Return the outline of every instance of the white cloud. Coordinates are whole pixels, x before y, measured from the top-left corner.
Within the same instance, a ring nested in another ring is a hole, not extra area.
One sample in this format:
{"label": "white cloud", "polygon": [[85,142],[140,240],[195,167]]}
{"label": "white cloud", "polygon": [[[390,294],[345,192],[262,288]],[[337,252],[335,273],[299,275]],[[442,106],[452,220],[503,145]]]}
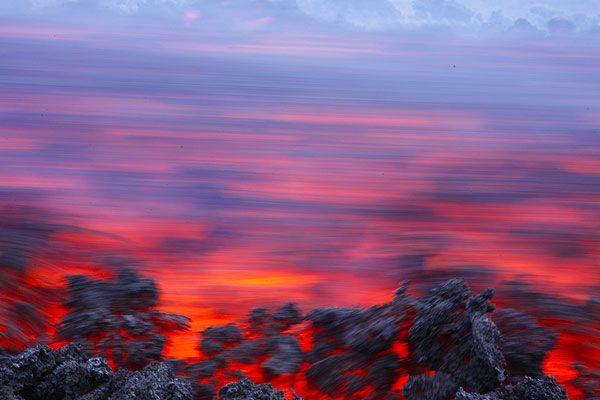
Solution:
{"label": "white cloud", "polygon": [[[312,17],[329,22],[341,22],[361,28],[374,29],[402,28],[419,29],[434,27],[442,27],[466,31],[479,32],[487,30],[512,31],[516,30],[543,31],[553,33],[600,28],[600,0],[472,0],[295,0],[299,10]],[[283,0],[270,0],[275,3]]]}
{"label": "white cloud", "polygon": [[[433,29],[448,29],[466,33],[511,32],[521,33],[542,32],[553,34],[593,30],[600,30],[600,0],[319,0],[23,0],[23,2],[6,2],[13,4],[28,4],[30,9],[47,9],[52,8],[66,10],[72,7],[81,8],[101,9],[128,14],[139,12],[163,14],[171,10],[179,19],[188,9],[195,9],[203,14],[216,16],[224,21],[236,19],[252,21],[266,16],[277,22],[283,14],[285,22],[294,17],[306,16],[325,23],[349,26],[369,30],[394,29],[424,30]],[[11,6],[3,5],[4,9]]]}
{"label": "white cloud", "polygon": [[24,0],[28,1],[33,9],[45,9],[61,6],[78,5],[89,6],[97,8],[103,8],[125,13],[135,13],[145,9],[159,8],[164,9],[179,9],[195,2],[194,0]]}
{"label": "white cloud", "polygon": [[329,22],[345,22],[349,24],[363,28],[373,28],[390,27],[397,23],[399,16],[398,11],[394,5],[387,0],[352,0],[348,1],[332,0],[296,0],[298,8],[307,15]]}

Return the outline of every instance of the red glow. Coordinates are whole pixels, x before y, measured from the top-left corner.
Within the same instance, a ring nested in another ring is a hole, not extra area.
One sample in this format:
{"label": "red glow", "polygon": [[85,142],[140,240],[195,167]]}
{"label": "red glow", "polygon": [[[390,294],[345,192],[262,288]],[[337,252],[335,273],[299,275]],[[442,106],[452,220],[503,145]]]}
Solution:
{"label": "red glow", "polygon": [[[0,212],[1,227],[13,220],[26,220],[27,233],[0,238],[16,241],[28,265],[26,284],[35,288],[64,288],[66,275],[82,273],[106,280],[111,257],[126,257],[143,275],[156,279],[161,290],[160,310],[191,317],[191,331],[171,334],[165,356],[199,360],[198,332],[212,325],[239,323],[253,307],[274,307],[295,300],[304,312],[320,306],[367,306],[389,302],[400,280],[412,278],[416,292],[421,279],[451,270],[464,275],[473,287],[500,286],[511,280],[528,283],[542,293],[582,306],[600,288],[600,211],[597,88],[587,74],[598,76],[598,51],[581,56],[582,49],[572,44],[567,48],[539,43],[535,46],[424,45],[398,38],[381,40],[373,36],[333,38],[318,34],[265,36],[217,41],[176,32],[166,38],[155,31],[150,41],[123,41],[125,33],[116,28],[110,31],[7,26],[0,29],[8,84],[0,92],[3,116],[0,132],[0,205],[25,207],[22,216],[12,208]],[[572,399],[578,395],[568,381],[573,378],[572,361],[599,362],[598,337],[578,331],[573,321],[554,320],[540,312],[540,322],[559,331],[558,348],[549,354],[543,368],[567,386]],[[321,397],[303,378],[306,364],[299,374],[274,379],[275,386],[294,389],[311,400]],[[66,312],[57,300],[44,307],[54,325]],[[499,296],[494,301],[501,307],[528,308],[523,300]],[[261,381],[263,377],[257,367],[241,364],[232,366]],[[299,331],[303,350],[311,348],[311,331]],[[393,349],[402,357],[408,353],[402,337]],[[424,256],[415,266],[402,260],[405,255]],[[34,294],[17,292],[14,299],[37,298]],[[409,377],[403,375],[393,388],[399,390]],[[221,372],[221,383],[235,379]],[[459,69],[446,68],[460,59]]]}

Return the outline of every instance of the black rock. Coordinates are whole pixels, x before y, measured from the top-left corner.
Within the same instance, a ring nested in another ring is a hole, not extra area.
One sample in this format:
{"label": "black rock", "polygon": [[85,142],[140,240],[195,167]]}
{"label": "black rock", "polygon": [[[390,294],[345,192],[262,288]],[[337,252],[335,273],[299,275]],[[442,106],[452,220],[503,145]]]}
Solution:
{"label": "black rock", "polygon": [[467,393],[461,387],[456,394],[456,400],[568,400],[566,392],[564,388],[557,384],[555,378],[547,376],[541,379],[537,379],[526,377],[515,385],[509,385],[492,393],[485,394]]}
{"label": "black rock", "polygon": [[458,389],[458,386],[449,375],[442,373],[438,373],[432,376],[426,375],[420,375],[415,377],[411,377],[402,389],[403,393],[407,400],[447,400],[452,398]]}
{"label": "black rock", "polygon": [[432,290],[428,296],[418,302],[416,318],[409,332],[410,344],[420,363],[425,364],[429,369],[449,374],[460,385],[467,386],[474,392],[487,392],[499,387],[506,377],[504,366],[506,362],[500,348],[500,333],[496,326],[486,314],[494,310],[494,305],[489,301],[494,295],[492,288],[475,297],[471,297],[471,292],[463,280],[453,279]]}
{"label": "black rock", "polygon": [[[219,400],[286,400],[285,392],[280,390],[275,389],[269,384],[255,384],[246,378],[242,378],[239,382],[231,383],[221,388],[219,392]],[[301,400],[297,397],[294,398]]]}
{"label": "black rock", "polygon": [[142,278],[134,270],[122,268],[112,280],[95,280],[82,275],[68,276],[68,298],[64,305],[70,310],[58,326],[58,338],[62,340],[75,340],[88,339],[96,344],[96,350],[101,354],[109,357],[116,365],[133,369],[142,368],[151,361],[161,360],[167,338],[165,334],[170,332],[189,329],[189,318],[179,315],[167,314],[154,309],[158,301],[159,293],[155,283],[152,279]]}
{"label": "black rock", "polygon": [[190,383],[174,375],[170,365],[166,363],[154,363],[137,372],[121,370],[115,374],[105,359],[97,357],[87,358],[84,344],[73,343],[54,352],[46,346],[36,346],[4,361],[0,367],[0,400],[116,400],[139,399],[166,400],[192,400],[192,389]]}

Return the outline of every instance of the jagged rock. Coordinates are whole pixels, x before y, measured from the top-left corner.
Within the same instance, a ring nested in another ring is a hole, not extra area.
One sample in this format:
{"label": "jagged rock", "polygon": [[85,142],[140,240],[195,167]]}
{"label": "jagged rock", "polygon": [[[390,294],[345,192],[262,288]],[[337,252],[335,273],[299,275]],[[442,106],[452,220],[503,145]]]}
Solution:
{"label": "jagged rock", "polygon": [[[490,289],[475,297],[462,280],[451,280],[433,289],[422,298],[416,299],[406,295],[406,285],[400,288],[390,303],[365,309],[351,308],[326,308],[314,310],[304,319],[293,303],[286,304],[271,314],[265,309],[253,309],[244,328],[233,324],[208,328],[203,332],[200,347],[207,359],[191,364],[178,360],[152,363],[136,373],[121,369],[114,373],[102,357],[90,358],[94,350],[104,351],[119,365],[145,365],[149,360],[160,358],[167,337],[161,331],[181,328],[189,321],[184,317],[162,313],[154,309],[158,297],[154,284],[127,270],[112,281],[99,281],[81,277],[71,278],[70,314],[63,320],[63,335],[81,328],[79,339],[89,337],[96,345],[83,340],[54,351],[45,346],[32,347],[19,354],[0,353],[0,400],[189,400],[213,400],[220,377],[241,377],[242,373],[235,364],[241,362],[260,368],[264,379],[298,372],[303,361],[309,365],[304,374],[309,384],[332,397],[361,398],[366,400],[399,399],[392,388],[401,373],[415,374],[402,389],[407,400],[566,400],[565,390],[552,378],[541,376],[541,365],[555,338],[553,332],[536,324],[528,315],[510,309],[495,314],[496,326],[489,315],[494,308],[490,300],[495,292]],[[284,399],[284,392],[243,379],[220,389],[219,397],[226,400]],[[586,400],[597,400],[598,374],[577,365],[580,375],[571,382],[585,392]],[[292,327],[305,320],[313,336],[313,348],[305,353],[300,349],[299,338]],[[410,352],[402,358],[394,352],[394,345],[408,336]],[[112,304],[111,295],[130,304]],[[176,377],[175,371],[191,378],[193,385],[185,379]],[[505,381],[505,363],[512,377]]]}
{"label": "jagged rock", "polygon": [[135,369],[142,368],[152,360],[161,360],[167,338],[164,333],[189,329],[189,318],[183,316],[163,313],[154,309],[158,301],[159,293],[155,283],[152,279],[140,277],[134,270],[122,268],[112,280],[95,280],[82,275],[68,276],[68,298],[65,304],[69,311],[58,326],[58,338],[62,340],[75,340],[88,339],[97,344],[96,349],[103,355],[107,356],[119,366]]}
{"label": "jagged rock", "polygon": [[518,383],[507,390],[507,400],[568,400],[568,399],[565,389],[559,385],[554,377],[547,376],[542,379],[537,379],[526,377]]}
{"label": "jagged rock", "polygon": [[505,378],[505,360],[500,349],[500,333],[495,325],[486,314],[494,310],[494,305],[489,301],[495,293],[490,289],[475,297],[471,297],[471,292],[463,280],[453,279],[440,286],[431,290],[428,296],[418,302],[416,318],[409,332],[410,343],[420,363],[425,364],[429,369],[450,374],[458,384],[469,387],[476,392],[488,392],[498,387]]}
{"label": "jagged rock", "polygon": [[415,377],[411,377],[402,389],[403,393],[407,400],[447,400],[453,397],[457,390],[458,386],[449,375],[442,373],[438,373],[432,376],[426,375],[420,375]]}
{"label": "jagged rock", "polygon": [[233,343],[240,342],[243,337],[243,330],[232,324],[224,326],[210,327],[201,332],[203,337],[200,346],[201,349],[204,354],[209,355],[223,351],[226,345]]}
{"label": "jagged rock", "polygon": [[509,385],[492,393],[485,394],[469,393],[465,392],[461,387],[456,394],[456,400],[568,400],[566,392],[564,388],[557,384],[555,378],[547,376],[541,379],[536,379],[528,377],[524,378],[515,385]]}
{"label": "jagged rock", "polygon": [[[315,331],[313,338],[313,348],[308,355],[308,359],[312,364],[305,373],[310,383],[324,393],[334,396],[339,393],[345,393],[349,396],[370,385],[374,390],[374,396],[381,396],[387,393],[398,377],[399,356],[389,351],[399,335],[401,324],[406,314],[405,286],[397,291],[395,299],[390,303],[380,306],[375,306],[365,310],[350,308],[330,308],[318,309],[308,314],[307,319],[312,322],[312,327]],[[354,373],[365,369],[368,375],[358,381]]]}
{"label": "jagged rock", "polygon": [[26,388],[35,386],[57,366],[50,347],[39,345],[28,349],[13,357],[6,365],[11,381],[3,383],[13,387],[15,392],[19,392]]}
{"label": "jagged rock", "polygon": [[298,309],[295,303],[290,302],[281,307],[275,312],[271,316],[274,320],[282,325],[280,329],[285,329],[291,326],[302,322],[303,318],[302,313]]}
{"label": "jagged rock", "polygon": [[163,363],[155,363],[149,365],[140,371],[132,372],[123,383],[111,396],[108,400],[134,399],[179,400],[185,400],[192,399],[193,395],[190,383],[179,378],[175,377],[170,367]]}
{"label": "jagged rock", "polygon": [[219,400],[286,400],[285,392],[280,390],[275,389],[269,384],[255,384],[246,378],[243,378],[238,382],[231,383],[221,388],[219,392]]}
{"label": "jagged rock", "polygon": [[455,396],[455,400],[507,400],[503,397],[500,397],[498,393],[494,392],[489,393],[485,394],[471,393],[466,392],[461,386]]}
{"label": "jagged rock", "polygon": [[3,400],[24,400],[24,399],[16,394],[15,393],[13,388],[8,386],[0,386],[0,399]]}
{"label": "jagged rock", "polygon": [[299,365],[302,360],[302,352],[300,347],[296,338],[284,335],[278,335],[268,339],[267,347],[274,350],[269,352],[272,356],[262,364],[262,368],[266,371],[268,375],[272,375],[277,376],[289,373],[295,373],[299,371]]}
{"label": "jagged rock", "polygon": [[157,400],[192,400],[192,390],[189,382],[174,376],[170,365],[166,363],[152,363],[141,371],[133,372],[122,370],[114,373],[105,359],[96,357],[90,358],[86,357],[85,344],[73,343],[54,352],[46,346],[40,345],[29,349],[3,362],[0,368],[2,379],[0,387],[0,400],[126,400],[130,399]]}
{"label": "jagged rock", "polygon": [[190,373],[201,379],[205,379],[214,375],[218,370],[226,369],[230,361],[259,365],[266,378],[298,372],[304,357],[297,338],[283,332],[293,325],[300,323],[304,318],[294,303],[288,303],[270,315],[267,309],[259,308],[253,309],[247,320],[248,324],[247,328],[243,329],[233,324],[223,326],[209,327],[201,333],[200,348],[204,354],[212,358],[195,364]]}
{"label": "jagged rock", "polygon": [[353,376],[345,371],[350,369],[343,368],[346,361],[344,355],[332,355],[313,363],[307,370],[305,374],[309,382],[316,387],[322,392],[333,397],[337,394],[349,391],[349,379]]}

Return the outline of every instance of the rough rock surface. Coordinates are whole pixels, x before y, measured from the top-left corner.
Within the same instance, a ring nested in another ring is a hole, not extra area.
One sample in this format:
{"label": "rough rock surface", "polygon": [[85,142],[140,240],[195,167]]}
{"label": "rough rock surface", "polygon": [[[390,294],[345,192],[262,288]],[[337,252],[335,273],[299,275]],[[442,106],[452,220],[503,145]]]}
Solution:
{"label": "rough rock surface", "polygon": [[259,366],[263,374],[267,379],[285,374],[295,373],[299,371],[303,357],[298,338],[284,332],[293,326],[302,322],[304,318],[294,303],[288,303],[271,313],[263,308],[257,308],[252,311],[246,321],[246,327],[243,329],[233,324],[221,326],[209,327],[202,332],[199,347],[203,354],[209,358],[188,366],[186,372],[192,377],[203,382],[203,391],[208,392],[211,385],[210,379],[220,371],[224,371],[230,376],[240,376],[237,371],[228,367],[233,363],[239,363]]}
{"label": "rough rock surface", "polygon": [[119,370],[115,374],[104,358],[90,358],[84,346],[78,343],[74,343],[53,352],[49,347],[40,345],[30,348],[15,356],[3,359],[0,363],[0,399],[5,400],[124,400],[129,399],[152,400],[191,400],[193,397],[190,383],[175,376],[168,363],[154,363],[137,372]]}
{"label": "rough rock surface", "polygon": [[119,366],[134,369],[142,368],[151,361],[161,360],[168,332],[189,329],[189,318],[179,315],[163,313],[153,308],[157,305],[159,294],[155,282],[151,279],[141,277],[133,270],[124,268],[119,270],[115,278],[107,281],[91,279],[82,275],[68,276],[68,299],[65,304],[69,311],[58,326],[58,337],[62,340],[77,340],[86,339],[93,343],[101,355],[106,357]]}
{"label": "rough rock surface", "polygon": [[219,394],[219,400],[285,400],[285,393],[286,392],[274,389],[270,384],[260,384],[256,385],[246,378],[242,378],[239,382],[231,383],[220,389]]}
{"label": "rough rock surface", "polygon": [[308,314],[307,318],[311,323],[315,333],[313,337],[313,348],[306,357],[312,363],[306,372],[309,382],[323,392],[332,396],[342,393],[347,396],[351,396],[367,388],[373,392],[373,396],[380,397],[387,393],[398,378],[401,360],[397,354],[391,351],[393,344],[398,338],[407,307],[405,295],[406,285],[396,291],[396,298],[389,303],[364,310],[351,308],[330,308],[318,309]]}
{"label": "rough rock surface", "polygon": [[456,400],[568,400],[565,389],[560,386],[553,377],[545,377],[541,379],[537,379],[526,377],[515,385],[508,385],[504,388],[492,393],[484,394],[474,394],[465,392],[461,387],[456,394]]}
{"label": "rough rock surface", "polygon": [[[411,377],[401,390],[407,400],[567,400],[565,390],[551,377],[543,377],[542,363],[557,338],[554,332],[537,324],[529,315],[510,309],[494,312],[493,290],[488,289],[475,297],[462,279],[452,279],[432,289],[421,298],[407,295],[407,285],[403,285],[390,303],[368,308],[320,308],[304,317],[292,302],[272,312],[262,308],[254,309],[244,323],[206,328],[198,345],[204,356],[202,361],[190,364],[180,360],[153,362],[135,373],[122,368],[115,373],[103,357],[90,357],[98,347],[119,366],[144,366],[148,361],[161,358],[166,332],[186,327],[186,317],[161,313],[154,309],[158,296],[154,282],[141,278],[131,270],[122,270],[113,281],[98,281],[79,276],[70,278],[70,312],[62,322],[60,334],[80,340],[55,351],[41,344],[16,355],[0,351],[0,400],[189,400],[240,400],[285,399],[285,393],[267,384],[255,384],[245,378],[216,390],[221,380],[244,377],[240,364],[262,371],[262,381],[303,371],[296,379],[306,379],[310,386],[327,395],[352,399],[399,399],[400,394],[394,385],[404,373]],[[598,400],[599,373],[576,364],[579,375],[569,383],[583,391],[585,400]],[[303,352],[300,346],[301,337],[313,339],[311,348]],[[188,378],[177,378],[174,371]]]}
{"label": "rough rock surface", "polygon": [[420,375],[416,377],[411,377],[408,382],[403,388],[403,393],[407,400],[447,400],[455,394],[458,388],[458,386],[449,375],[442,373],[438,373],[432,376],[426,375]]}
{"label": "rough rock surface", "polygon": [[494,295],[493,289],[486,289],[482,294],[471,298],[472,293],[463,280],[453,279],[430,291],[429,295],[419,301],[415,320],[410,329],[409,338],[410,344],[418,358],[418,362],[424,364],[430,369],[448,374],[461,386],[468,386],[472,391],[484,393],[495,389],[504,381],[506,374],[504,367],[506,362],[500,348],[500,332],[487,314],[494,310],[494,305],[489,301]]}
{"label": "rough rock surface", "polygon": [[507,368],[510,372],[511,376],[518,376],[543,377],[542,364],[548,352],[553,349],[558,335],[550,329],[538,325],[534,319],[528,315],[511,309],[505,309],[495,312],[494,317],[494,321],[500,330],[501,334],[500,346],[507,362]]}

